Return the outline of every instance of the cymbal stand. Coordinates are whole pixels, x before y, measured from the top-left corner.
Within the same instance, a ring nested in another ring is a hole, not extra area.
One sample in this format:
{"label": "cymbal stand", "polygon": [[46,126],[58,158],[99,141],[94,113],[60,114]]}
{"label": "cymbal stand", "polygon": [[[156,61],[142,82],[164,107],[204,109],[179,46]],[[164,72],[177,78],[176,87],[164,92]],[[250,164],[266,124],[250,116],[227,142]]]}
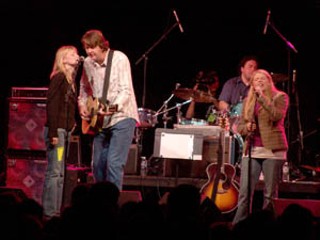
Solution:
{"label": "cymbal stand", "polygon": [[172,110],[177,108],[181,108],[181,106],[182,106],[191,102],[192,102],[193,99],[191,97],[190,99],[184,102],[176,104],[177,105],[170,108],[167,108],[164,110],[160,112],[156,112],[158,113],[154,114],[154,117],[160,115],[160,114],[164,114],[164,115],[168,112]]}
{"label": "cymbal stand", "polygon": [[164,126],[164,128],[167,128],[167,124],[168,120],[171,120],[172,118],[173,117],[168,117],[168,111],[166,111],[167,109],[167,103],[164,108],[164,112],[165,111],[162,118]]}
{"label": "cymbal stand", "polygon": [[[169,117],[167,116],[168,110],[167,112],[168,106],[168,104],[170,100],[174,97],[174,94],[172,93],[167,100],[164,101],[162,106],[159,108],[154,116],[155,116],[159,115],[160,111],[164,110],[163,111],[163,118],[164,128],[167,128],[167,124],[168,120],[171,120],[172,118],[173,117]],[[180,84],[181,83],[176,83],[175,89],[179,88]]]}
{"label": "cymbal stand", "polygon": [[181,105],[182,104],[177,104],[177,124],[181,124],[182,119],[180,118],[182,118]]}

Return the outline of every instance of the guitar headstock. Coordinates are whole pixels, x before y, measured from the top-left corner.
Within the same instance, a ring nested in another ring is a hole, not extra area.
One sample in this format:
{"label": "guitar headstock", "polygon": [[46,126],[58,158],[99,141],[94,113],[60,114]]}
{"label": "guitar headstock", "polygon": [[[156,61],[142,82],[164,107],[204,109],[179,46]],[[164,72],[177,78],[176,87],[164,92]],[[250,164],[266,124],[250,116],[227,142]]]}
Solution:
{"label": "guitar headstock", "polygon": [[230,115],[229,111],[225,110],[224,110],[220,112],[218,118],[218,125],[224,130],[229,131],[230,129],[230,120],[229,122]]}

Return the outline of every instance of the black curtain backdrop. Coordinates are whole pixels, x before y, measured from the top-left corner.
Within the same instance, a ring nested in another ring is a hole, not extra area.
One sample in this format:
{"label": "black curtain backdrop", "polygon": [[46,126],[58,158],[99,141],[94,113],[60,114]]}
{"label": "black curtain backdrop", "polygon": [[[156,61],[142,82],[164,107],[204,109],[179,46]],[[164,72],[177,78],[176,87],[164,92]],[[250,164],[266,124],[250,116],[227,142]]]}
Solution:
{"label": "black curtain backdrop", "polygon": [[[171,94],[177,82],[183,87],[193,86],[193,78],[200,69],[214,68],[219,74],[221,86],[228,78],[236,75],[239,61],[245,54],[254,54],[259,57],[262,67],[272,72],[289,75],[289,79],[276,85],[290,94],[291,100],[287,127],[290,147],[290,156],[293,162],[300,164],[300,160],[296,158],[296,151],[301,142],[297,139],[300,124],[305,136],[303,143],[307,153],[303,160],[314,165],[319,145],[318,128],[320,115],[319,110],[319,92],[317,72],[319,68],[319,38],[320,0],[298,1],[278,1],[274,0],[252,1],[247,0],[209,1],[133,1],[126,0],[97,2],[81,5],[78,1],[46,0],[35,0],[18,3],[6,0],[0,3],[0,16],[2,56],[1,67],[2,77],[0,91],[0,105],[3,113],[2,122],[1,147],[5,153],[6,146],[7,110],[7,101],[12,86],[31,87],[40,87],[47,86],[55,52],[62,45],[71,44],[77,46],[81,55],[85,55],[80,42],[81,35],[90,28],[101,29],[110,42],[112,48],[120,50],[127,54],[131,62],[134,85],[139,106],[156,111]],[[145,130],[143,147],[145,156],[152,154],[155,127],[162,127],[162,116],[159,116],[159,123],[152,129]],[[271,13],[270,20],[283,37],[292,43],[299,52],[293,52],[275,30],[269,26],[265,35],[263,31],[268,9]],[[183,34],[177,25],[163,38],[164,34],[175,24],[173,9],[177,12],[184,30]],[[292,91],[292,70],[297,71],[295,91]],[[154,47],[147,55],[148,62],[142,61],[136,63],[153,45]],[[169,107],[184,101],[175,97],[169,102]],[[298,107],[300,111],[300,123],[296,120]],[[299,102],[295,101],[295,93],[299,93]],[[172,110],[169,115],[175,116],[176,111]],[[144,95],[146,103],[142,106]],[[144,83],[147,89],[144,93]],[[155,44],[161,37],[161,41]]]}

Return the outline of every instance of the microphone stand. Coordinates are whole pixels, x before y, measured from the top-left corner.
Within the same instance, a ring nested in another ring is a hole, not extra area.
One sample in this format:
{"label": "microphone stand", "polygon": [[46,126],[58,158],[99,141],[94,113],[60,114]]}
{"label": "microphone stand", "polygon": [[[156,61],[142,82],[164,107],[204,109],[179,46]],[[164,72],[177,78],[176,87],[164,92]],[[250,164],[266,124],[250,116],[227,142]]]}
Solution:
{"label": "microphone stand", "polygon": [[159,39],[144,53],[143,54],[135,63],[135,65],[138,65],[143,59],[144,61],[143,80],[143,90],[142,103],[142,107],[145,107],[146,90],[147,74],[147,68],[148,56],[151,51],[164,39],[165,39],[170,32],[177,26],[180,24],[177,22],[174,23],[169,29],[165,31]]}
{"label": "microphone stand", "polygon": [[302,152],[304,148],[304,138],[302,129],[301,124],[300,116],[299,101],[299,97],[296,85],[296,71],[294,68],[293,73],[293,81],[292,94],[293,92],[295,99],[296,109],[298,128],[299,132],[297,137],[297,141],[299,141],[300,145],[299,144],[298,158],[298,162],[300,165],[302,158]]}
{"label": "microphone stand", "polygon": [[251,196],[252,198],[251,190],[251,161],[252,157],[251,154],[252,148],[252,144],[253,132],[250,132],[248,136],[247,137],[247,141],[248,159],[248,170],[247,174],[248,184],[248,193],[247,191],[248,204],[247,209],[248,207],[248,215],[250,215],[251,211]]}
{"label": "microphone stand", "polygon": [[[155,116],[159,115],[160,111],[163,111],[164,112],[163,119],[162,117],[164,124],[164,128],[167,128],[167,121],[171,119],[171,117],[168,118],[167,115],[168,104],[170,100],[174,97],[174,93],[172,93],[167,100],[164,101],[162,106],[158,109],[154,116]],[[176,83],[176,88],[174,89],[178,89],[180,85],[180,83]]]}
{"label": "microphone stand", "polygon": [[[270,20],[268,24],[270,25],[270,26],[283,42],[287,45],[288,49],[288,76],[290,76],[291,70],[291,61],[290,50],[297,54],[298,52],[298,51],[293,44],[284,37],[271,21]],[[287,121],[288,119],[287,126],[287,130],[288,130],[287,134],[288,138],[288,142],[290,142],[290,135],[289,131],[290,127],[290,111],[291,110],[287,111]],[[287,89],[287,93],[289,94],[291,89],[290,81],[288,81]],[[284,82],[283,85],[285,84]]]}

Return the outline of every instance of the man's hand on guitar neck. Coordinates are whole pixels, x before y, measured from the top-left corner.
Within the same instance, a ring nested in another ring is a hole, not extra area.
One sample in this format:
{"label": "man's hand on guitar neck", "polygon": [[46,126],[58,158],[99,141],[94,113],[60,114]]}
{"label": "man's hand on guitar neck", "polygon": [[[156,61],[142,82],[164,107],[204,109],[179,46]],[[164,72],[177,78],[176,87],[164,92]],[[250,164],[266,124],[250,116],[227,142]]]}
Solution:
{"label": "man's hand on guitar neck", "polygon": [[97,113],[98,115],[109,116],[116,112],[117,110],[118,112],[118,105],[110,105],[104,104],[99,102],[98,110]]}
{"label": "man's hand on guitar neck", "polygon": [[106,112],[105,109],[101,108],[100,107],[97,113],[97,114],[102,115],[107,115],[108,116],[113,114],[115,112],[113,111],[109,111],[109,110],[108,108]]}

